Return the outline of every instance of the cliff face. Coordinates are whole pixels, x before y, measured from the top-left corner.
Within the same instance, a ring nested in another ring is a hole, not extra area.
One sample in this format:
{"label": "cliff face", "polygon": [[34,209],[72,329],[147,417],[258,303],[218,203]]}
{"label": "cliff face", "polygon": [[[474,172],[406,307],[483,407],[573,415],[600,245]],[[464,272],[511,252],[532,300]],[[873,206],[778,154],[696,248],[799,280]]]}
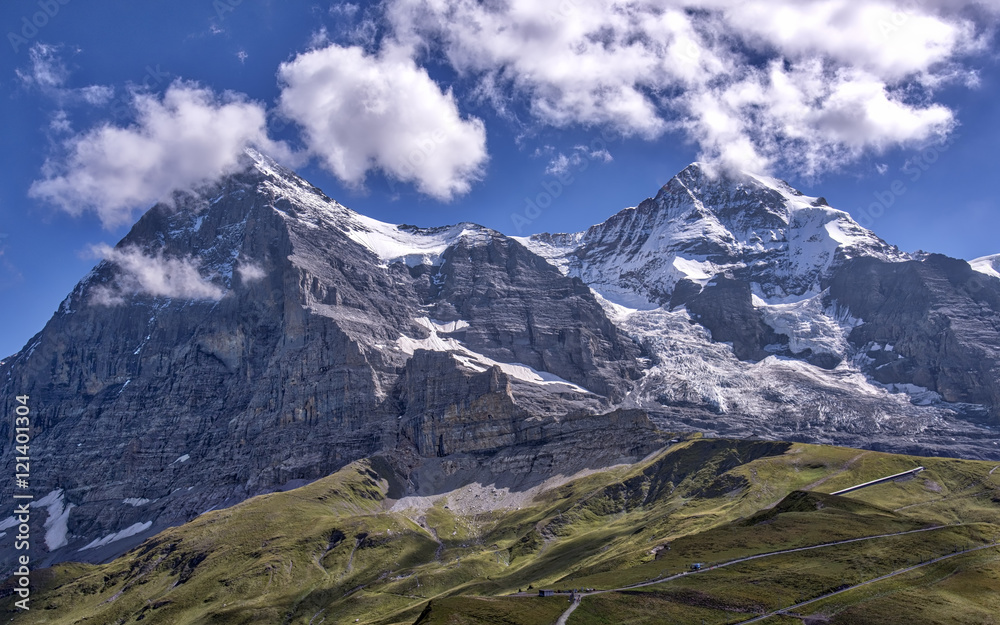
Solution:
{"label": "cliff face", "polygon": [[[520,424],[530,415],[562,414],[572,410],[606,411],[638,375],[636,343],[617,332],[585,285],[563,275],[515,241],[472,224],[443,230],[394,229],[387,235],[436,248],[435,256],[391,263],[372,249],[373,228],[388,227],[353,213],[263,157],[256,155],[246,171],[209,189],[151,209],[102,263],[76,287],[44,329],[19,353],[0,364],[0,399],[6,406],[13,394],[30,394],[36,415],[31,454],[38,459],[30,489],[40,497],[51,493],[48,518],[68,512],[66,532],[48,535],[45,546],[57,558],[84,559],[106,551],[80,548],[128,528],[141,528],[130,540],[255,494],[324,476],[351,461],[401,447],[428,456],[495,449],[536,436]],[[3,421],[4,465],[13,473],[10,423]],[[166,273],[166,285],[148,282],[152,272]]]}
{"label": "cliff face", "polygon": [[938,255],[930,255],[923,260],[889,264],[870,259],[858,259],[845,264],[830,279],[829,297],[850,310],[852,315],[863,320],[848,336],[862,364],[879,383],[922,386],[938,394],[946,401],[988,406],[992,416],[983,415],[991,422],[1000,423],[996,412],[1000,407],[1000,345],[996,342],[1000,332],[1000,280],[973,270],[967,262]]}

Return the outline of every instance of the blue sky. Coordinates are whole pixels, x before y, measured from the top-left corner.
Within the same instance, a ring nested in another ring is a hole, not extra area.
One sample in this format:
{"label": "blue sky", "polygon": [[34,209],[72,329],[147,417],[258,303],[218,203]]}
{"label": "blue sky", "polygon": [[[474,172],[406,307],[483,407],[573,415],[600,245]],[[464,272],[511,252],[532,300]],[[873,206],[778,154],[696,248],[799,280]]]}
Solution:
{"label": "blue sky", "polygon": [[[827,200],[902,249],[936,251],[967,259],[1000,252],[995,146],[1000,135],[1000,67],[997,62],[996,8],[970,0],[791,1],[647,0],[625,11],[604,0],[570,0],[538,6],[525,0],[485,8],[470,0],[387,0],[380,4],[251,0],[91,0],[6,0],[0,8],[0,114],[4,120],[0,158],[0,354],[12,354],[39,330],[71,288],[97,261],[92,248],[117,242],[157,196],[226,170],[243,144],[264,146],[330,195],[359,212],[390,222],[431,226],[471,220],[510,234],[581,230],[651,195],[675,173],[694,160],[770,173]],[[149,157],[114,160],[131,149]]]}

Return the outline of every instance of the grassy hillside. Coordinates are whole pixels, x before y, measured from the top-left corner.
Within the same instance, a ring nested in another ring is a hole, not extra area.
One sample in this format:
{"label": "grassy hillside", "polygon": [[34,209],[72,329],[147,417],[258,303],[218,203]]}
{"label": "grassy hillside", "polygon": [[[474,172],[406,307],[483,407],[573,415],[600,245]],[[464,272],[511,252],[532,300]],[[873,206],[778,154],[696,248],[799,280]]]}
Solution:
{"label": "grassy hillside", "polygon": [[[355,464],[298,490],[254,498],[230,509],[207,513],[187,525],[165,531],[114,562],[100,566],[64,564],[36,573],[31,612],[15,612],[11,596],[0,600],[0,610],[18,623],[159,624],[328,623],[408,624],[553,623],[569,604],[567,596],[539,599],[538,588],[614,590],[585,597],[569,619],[569,625],[608,623],[738,623],[947,554],[955,557],[802,606],[793,612],[817,623],[885,623],[905,613],[907,622],[991,623],[1000,609],[1000,548],[953,554],[990,543],[1000,536],[1000,472],[993,463],[912,457],[802,444],[699,439],[680,443],[641,464],[597,473],[543,493],[530,502],[508,510],[463,514],[445,497],[426,510],[389,511],[388,484],[367,460]],[[824,493],[921,466],[927,470],[909,481],[882,484],[841,497]],[[825,546],[726,564],[744,557],[819,545]],[[760,623],[803,622],[778,614]],[[706,569],[661,582],[686,571],[696,561]]]}

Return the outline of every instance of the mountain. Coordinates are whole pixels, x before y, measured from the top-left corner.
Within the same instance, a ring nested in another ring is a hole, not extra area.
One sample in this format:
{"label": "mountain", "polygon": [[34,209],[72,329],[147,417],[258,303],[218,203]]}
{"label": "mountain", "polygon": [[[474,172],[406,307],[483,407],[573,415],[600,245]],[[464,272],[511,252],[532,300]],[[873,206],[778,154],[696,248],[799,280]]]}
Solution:
{"label": "mountain", "polygon": [[[18,353],[0,363],[0,402],[28,394],[33,413],[31,489],[46,525],[35,543],[38,561],[107,560],[165,528],[263,493],[300,486],[364,458],[381,458],[392,477],[390,498],[433,496],[477,483],[524,493],[550,478],[636,461],[666,444],[668,430],[841,443],[859,447],[978,458],[999,457],[1000,280],[944,256],[903,254],[819,199],[803,196],[778,180],[745,174],[715,176],[693,164],[651,198],[582,233],[513,238],[475,224],[430,228],[382,223],[349,210],[265,156],[249,149],[242,171],[153,207],[68,296],[45,327]],[[12,421],[0,422],[4,468],[13,474]]]}
{"label": "mountain", "polygon": [[[644,413],[613,410],[638,376],[640,348],[610,322],[590,290],[501,234],[470,224],[429,230],[385,225],[350,211],[262,155],[250,151],[246,170],[213,186],[154,207],[66,299],[46,326],[21,352],[0,364],[3,402],[28,394],[36,415],[31,447],[36,462],[31,485],[47,518],[43,552],[53,559],[102,560],[167,527],[254,495],[315,480],[355,460],[393,449],[403,476],[442,456],[471,453],[452,474],[529,483],[558,459],[585,466],[644,457],[661,443]],[[609,422],[619,424],[601,449],[573,433]],[[14,456],[5,441],[3,459],[12,472]],[[11,421],[0,426],[4,441],[12,440]],[[517,454],[517,445],[530,446],[531,454]]]}
{"label": "mountain", "polygon": [[757,296],[768,300],[794,298],[817,293],[831,266],[853,257],[869,257],[898,262],[909,258],[854,222],[847,213],[830,208],[824,198],[807,197],[780,180],[746,173],[714,175],[702,164],[694,163],[671,179],[654,197],[616,214],[605,222],[576,234],[536,235],[521,241],[570,275],[579,277],[610,301],[639,309],[681,303],[688,294],[722,273],[753,285]]}
{"label": "mountain", "polygon": [[820,198],[806,197],[781,180],[745,173],[715,175],[696,162],[669,181],[656,196],[580,233],[533,235],[520,241],[564,272],[589,284],[622,331],[640,341],[654,362],[628,400],[663,417],[658,422],[667,427],[690,425],[735,435],[817,439],[870,447],[939,453],[938,441],[964,442],[943,453],[974,456],[980,435],[996,443],[1000,401],[1000,302],[997,282],[961,261],[934,254],[908,255],[889,245]]}

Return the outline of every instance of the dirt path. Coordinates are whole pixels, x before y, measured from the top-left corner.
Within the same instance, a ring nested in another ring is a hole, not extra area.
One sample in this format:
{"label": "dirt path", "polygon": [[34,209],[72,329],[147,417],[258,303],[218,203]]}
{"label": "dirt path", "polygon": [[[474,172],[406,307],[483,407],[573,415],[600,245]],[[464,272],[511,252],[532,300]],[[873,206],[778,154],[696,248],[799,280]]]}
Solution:
{"label": "dirt path", "polygon": [[555,625],[566,625],[567,620],[572,613],[580,604],[580,600],[573,602],[571,606],[560,616]]}
{"label": "dirt path", "polygon": [[[693,571],[686,571],[666,577],[614,589],[600,590],[579,594],[580,600],[587,596],[628,590],[661,584],[690,575],[693,575],[753,560],[786,554],[806,551],[846,544],[924,532],[965,525],[964,523],[960,523],[887,534],[849,539],[822,544],[758,554],[741,558]],[[569,616],[577,607],[578,601],[561,615],[555,625],[565,625]],[[789,610],[799,606],[792,606],[782,610]],[[820,597],[809,602],[815,601],[824,597]],[[951,554],[947,557],[959,554]]]}
{"label": "dirt path", "polygon": [[813,603],[833,596],[906,573],[938,562],[969,553],[998,546],[1000,543],[993,543],[943,556],[872,579],[841,590],[836,591],[784,608],[736,624],[743,625],[760,621],[770,617],[786,613],[790,611]]}

